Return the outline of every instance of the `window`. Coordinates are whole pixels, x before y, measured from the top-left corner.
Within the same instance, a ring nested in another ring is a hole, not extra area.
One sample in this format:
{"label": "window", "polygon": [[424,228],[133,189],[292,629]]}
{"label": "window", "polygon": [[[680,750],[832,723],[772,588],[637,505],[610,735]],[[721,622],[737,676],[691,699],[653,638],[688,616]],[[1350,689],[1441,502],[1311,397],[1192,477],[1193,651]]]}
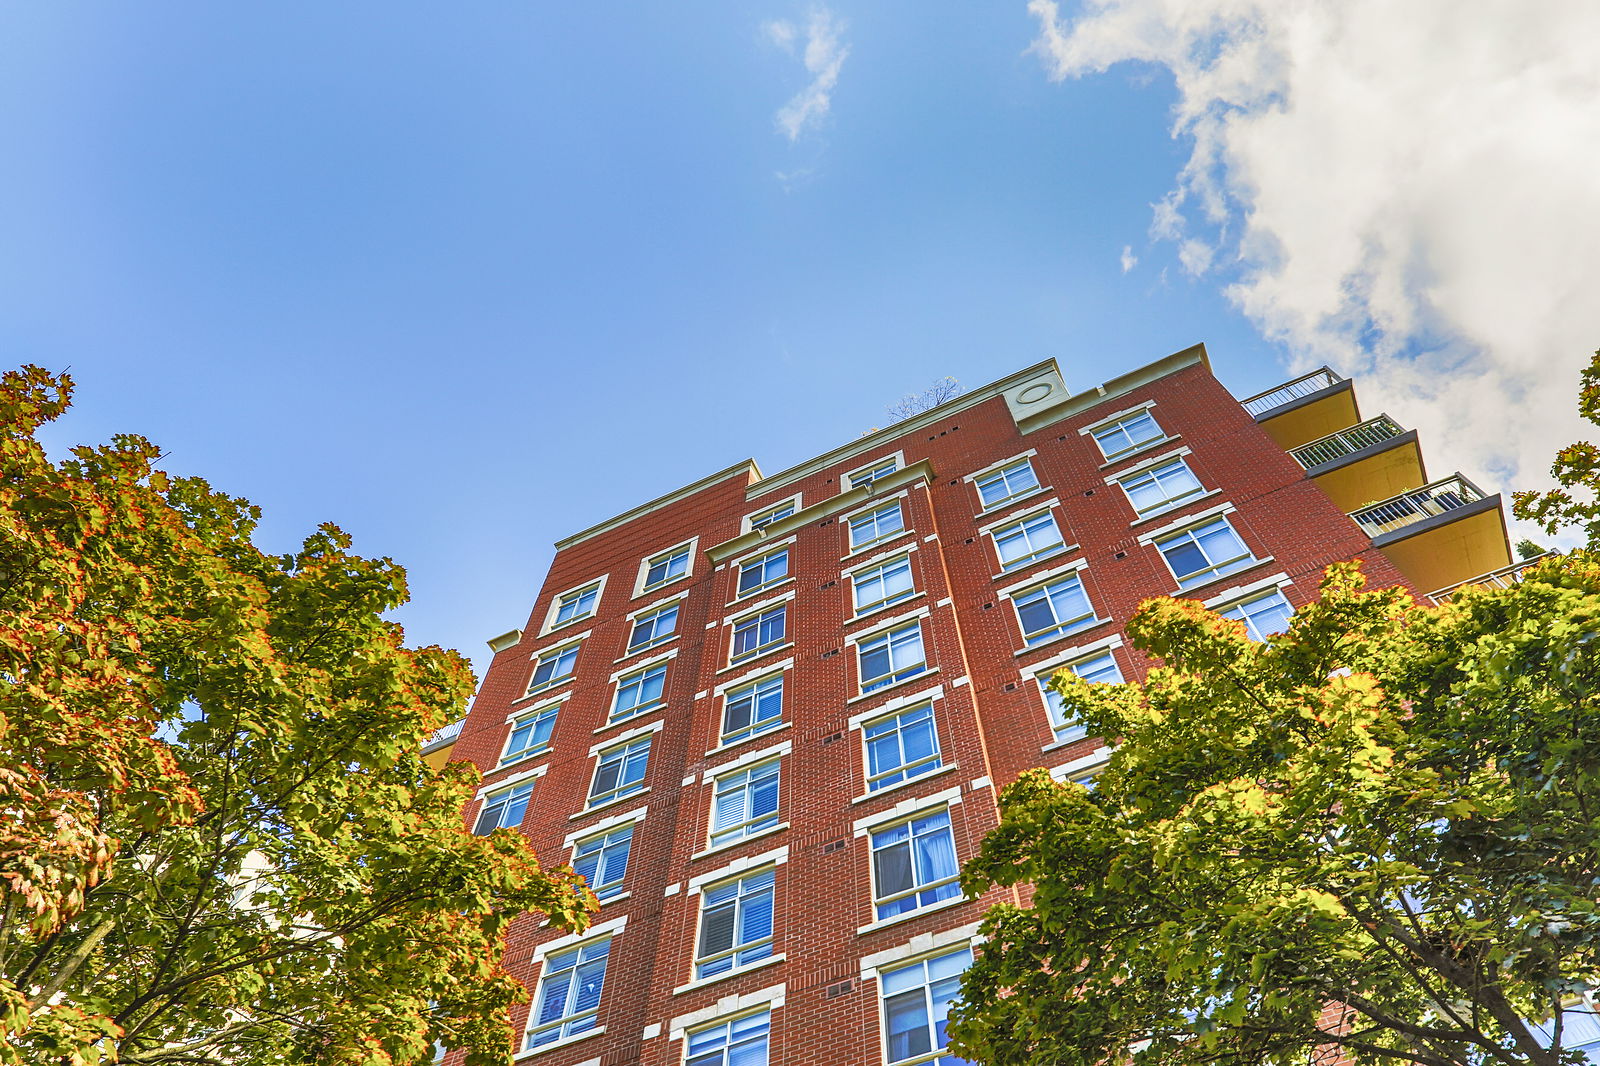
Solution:
{"label": "window", "polygon": [[515,828],[519,826],[526,812],[535,783],[531,780],[516,786],[490,793],[485,797],[484,804],[474,827],[474,834],[486,835],[498,828]]}
{"label": "window", "polygon": [[685,544],[647,560],[645,577],[640,592],[648,591],[666,584],[688,573],[691,554],[691,545]]}
{"label": "window", "polygon": [[646,736],[601,752],[589,798],[589,806],[593,807],[616,798],[642,790],[652,737]]}
{"label": "window", "polygon": [[786,633],[786,603],[736,621],[733,628],[731,661],[737,661],[756,655],[779,645],[784,641]]}
{"label": "window", "polygon": [[786,547],[740,564],[737,596],[742,597],[772,586],[788,576],[789,549]]}
{"label": "window", "polygon": [[704,978],[730,971],[768,957],[772,954],[774,869],[770,867],[762,871],[706,888],[703,893],[699,942],[696,963],[696,978]]}
{"label": "window", "polygon": [[905,600],[915,595],[909,559],[909,554],[851,574],[855,613],[859,615],[878,608]]}
{"label": "window", "polygon": [[769,525],[791,516],[795,513],[797,498],[788,500],[750,516],[749,521],[749,527],[752,531],[762,529]]}
{"label": "window", "polygon": [[664,662],[619,678],[617,691],[609,720],[615,722],[652,710],[664,704],[663,693],[668,664]]}
{"label": "window", "polygon": [[949,1043],[946,1031],[948,1012],[959,996],[961,975],[972,963],[971,949],[964,948],[879,974],[884,1020],[883,1028],[889,1066],[911,1066],[915,1064],[936,1063],[940,1066],[957,1066],[968,1061],[942,1053]]}
{"label": "window", "polygon": [[708,1028],[692,1031],[687,1036],[685,1066],[766,1066],[768,1059],[768,1045],[770,1026],[770,1010],[719,1023]]}
{"label": "window", "polygon": [[1132,507],[1139,516],[1144,517],[1169,509],[1205,493],[1203,487],[1182,458],[1176,458],[1170,461],[1121,479],[1119,483],[1126,493]]}
{"label": "window", "polygon": [[1182,588],[1187,589],[1252,565],[1256,561],[1224,517],[1218,517],[1203,524],[1156,542],[1157,547]]}
{"label": "window", "polygon": [[1156,423],[1147,408],[1097,427],[1090,431],[1105,458],[1109,461],[1165,438],[1165,434]]}
{"label": "window", "polygon": [[1052,514],[1047,510],[995,529],[992,534],[1002,570],[1015,569],[1061,550],[1064,546],[1063,538]]}
{"label": "window", "polygon": [[907,626],[863,641],[858,648],[862,692],[867,692],[888,686],[926,671],[926,663],[920,622],[914,622]]}
{"label": "window", "polygon": [[727,744],[742,740],[778,726],[782,722],[783,676],[779,674],[728,691],[723,716],[722,743]]}
{"label": "window", "polygon": [[1026,644],[1036,645],[1095,624],[1097,619],[1085,593],[1079,575],[1074,573],[1014,596],[1013,601]]}
{"label": "window", "polygon": [[[1054,670],[1039,674],[1038,679],[1057,743],[1067,743],[1087,737],[1087,728],[1070,713],[1060,695],[1048,686]],[[1107,651],[1070,664],[1066,668],[1090,683],[1122,683],[1124,679],[1111,651]]]}
{"label": "window", "polygon": [[529,694],[553,687],[572,678],[580,643],[574,643],[558,648],[549,649],[538,656],[528,690]]}
{"label": "window", "polygon": [[772,761],[717,778],[712,806],[710,843],[717,846],[778,825],[779,761]]}
{"label": "window", "polygon": [[676,635],[680,604],[673,603],[642,614],[635,618],[627,649],[629,654],[664,642]]}
{"label": "window", "polygon": [[871,833],[871,843],[876,915],[879,920],[904,914],[934,903],[959,896],[958,869],[949,813],[942,810]]}
{"label": "window", "polygon": [[873,481],[892,473],[898,468],[897,458],[892,456],[873,464],[871,467],[850,474],[848,478],[848,488],[853,489],[870,485]]}
{"label": "window", "polygon": [[536,1002],[523,1048],[532,1049],[594,1028],[609,955],[610,941],[610,937],[546,957]]}
{"label": "window", "polygon": [[1244,622],[1249,638],[1256,641],[1263,641],[1269,635],[1286,631],[1294,610],[1279,588],[1266,593],[1222,608],[1217,612],[1223,617]]}
{"label": "window", "polygon": [[566,593],[559,597],[554,618],[551,624],[552,629],[592,616],[595,612],[600,593],[601,582],[597,582],[583,588]]}
{"label": "window", "polygon": [[984,509],[989,509],[1039,488],[1040,484],[1028,458],[1023,458],[998,470],[983,474],[974,479]]}
{"label": "window", "polygon": [[855,515],[848,521],[850,549],[855,549],[901,532],[904,528],[903,517],[899,502],[895,501],[868,512]]}
{"label": "window", "polygon": [[554,705],[536,710],[514,720],[505,751],[500,760],[501,765],[506,765],[548,748],[560,705]]}
{"label": "window", "polygon": [[866,754],[867,786],[869,791],[892,785],[938,768],[941,764],[931,702],[926,703],[867,724],[864,728]]}
{"label": "window", "polygon": [[634,825],[627,826],[577,843],[572,864],[576,872],[584,878],[590,888],[599,899],[605,900],[621,893],[631,847]]}

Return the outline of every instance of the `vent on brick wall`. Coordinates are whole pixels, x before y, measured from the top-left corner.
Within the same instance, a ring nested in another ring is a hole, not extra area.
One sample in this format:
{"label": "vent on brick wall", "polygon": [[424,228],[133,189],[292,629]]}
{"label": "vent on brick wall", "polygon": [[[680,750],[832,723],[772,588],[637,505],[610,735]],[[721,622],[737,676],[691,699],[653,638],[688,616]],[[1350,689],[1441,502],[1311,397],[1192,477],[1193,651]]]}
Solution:
{"label": "vent on brick wall", "polygon": [[837,580],[830,580],[819,586],[819,589],[825,589],[837,586]]}
{"label": "vent on brick wall", "polygon": [[822,653],[818,658],[827,659],[835,656],[840,653],[841,649],[835,649]]}
{"label": "vent on brick wall", "polygon": [[1083,492],[1083,496],[1088,497],[1095,495],[1096,491],[1095,489],[1088,489]]}
{"label": "vent on brick wall", "polygon": [[825,526],[833,522],[833,518],[828,518],[823,520],[818,523],[819,527],[821,526]]}
{"label": "vent on brick wall", "polygon": [[1008,692],[1016,691],[1017,686],[1015,682],[1004,684],[1003,691]]}
{"label": "vent on brick wall", "polygon": [[975,538],[967,538],[964,543],[969,545],[974,543]]}
{"label": "vent on brick wall", "polygon": [[1114,554],[1114,558],[1118,560],[1125,559],[1127,554],[1125,551],[1119,551]]}
{"label": "vent on brick wall", "polygon": [[955,486],[959,484],[959,479],[954,479],[947,483],[951,486]]}
{"label": "vent on brick wall", "polygon": [[827,986],[826,993],[826,998],[830,999],[850,993],[854,987],[854,982],[848,979],[839,983]]}
{"label": "vent on brick wall", "polygon": [[1063,442],[1068,439],[1066,435],[1063,435],[1056,438],[1058,442]]}
{"label": "vent on brick wall", "polygon": [[981,609],[986,610],[992,609],[995,605],[991,602],[983,605]]}
{"label": "vent on brick wall", "polygon": [[834,853],[847,847],[849,842],[847,837],[825,843],[821,848],[821,853],[825,855]]}
{"label": "vent on brick wall", "polygon": [[843,732],[835,732],[835,733],[822,738],[822,744],[825,746],[843,739]]}

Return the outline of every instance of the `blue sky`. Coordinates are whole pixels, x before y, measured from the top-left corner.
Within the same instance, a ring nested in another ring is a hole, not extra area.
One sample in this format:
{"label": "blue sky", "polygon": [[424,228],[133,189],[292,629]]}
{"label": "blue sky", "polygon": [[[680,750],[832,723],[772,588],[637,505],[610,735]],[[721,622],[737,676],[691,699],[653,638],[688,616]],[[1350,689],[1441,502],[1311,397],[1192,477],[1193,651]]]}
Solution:
{"label": "blue sky", "polygon": [[[1242,1],[1207,0],[1215,16],[1174,41],[1165,0],[1099,0],[1088,8],[920,2],[859,4],[485,5],[308,4],[10,5],[0,10],[0,132],[9,150],[0,177],[0,331],[8,362],[72,368],[78,406],[48,438],[53,447],[134,430],[164,445],[171,471],[199,474],[265,508],[262,547],[285,551],[320,520],[346,527],[361,550],[406,564],[415,601],[400,614],[412,642],[455,645],[484,662],[482,639],[523,624],[557,538],[750,455],[773,472],[884,423],[884,406],[946,374],[974,387],[1051,355],[1079,387],[1205,340],[1220,378],[1240,395],[1269,386],[1312,357],[1370,373],[1416,425],[1443,403],[1417,368],[1436,356],[1516,372],[1444,297],[1423,256],[1418,315],[1397,318],[1369,261],[1295,272],[1297,246],[1331,244],[1290,217],[1295,176],[1276,175],[1252,134],[1317,143],[1319,84],[1302,79],[1242,101],[1205,80],[1215,59],[1277,16]],[[1480,475],[1528,469],[1515,454],[1471,454]],[[1347,308],[1352,276],[1370,281],[1367,303]],[[1314,220],[1330,214],[1327,198],[1295,207]],[[1221,164],[1198,166],[1199,149],[1221,144]],[[1573,380],[1584,349],[1562,355]],[[1262,58],[1261,85],[1283,74]]]}

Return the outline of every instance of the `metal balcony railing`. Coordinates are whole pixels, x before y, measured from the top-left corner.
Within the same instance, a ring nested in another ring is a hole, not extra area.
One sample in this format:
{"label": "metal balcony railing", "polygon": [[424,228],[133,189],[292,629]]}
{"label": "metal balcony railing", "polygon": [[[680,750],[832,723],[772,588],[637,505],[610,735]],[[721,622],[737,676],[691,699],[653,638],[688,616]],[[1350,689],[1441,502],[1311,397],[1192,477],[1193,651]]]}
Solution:
{"label": "metal balcony railing", "polygon": [[1484,586],[1494,588],[1504,588],[1516,584],[1525,570],[1558,554],[1554,552],[1546,552],[1541,554],[1466,580],[1430,593],[1428,597],[1437,605],[1441,605],[1448,601],[1455,592],[1466,586]]}
{"label": "metal balcony railing", "polygon": [[1483,493],[1469,481],[1458,474],[1451,477],[1371,505],[1349,515],[1369,537],[1376,537],[1405,527],[1428,518],[1461,508],[1484,497]]}
{"label": "metal balcony railing", "polygon": [[1403,431],[1399,424],[1384,413],[1374,418],[1291,450],[1290,454],[1304,467],[1308,469],[1334,460],[1400,435]]}
{"label": "metal balcony railing", "polygon": [[1345,379],[1325,366],[1317,370],[1267,391],[1242,400],[1241,404],[1250,415],[1257,416],[1305,396],[1329,387]]}
{"label": "metal balcony railing", "polygon": [[465,719],[461,719],[443,726],[424,742],[421,749],[424,753],[454,742],[460,735]]}

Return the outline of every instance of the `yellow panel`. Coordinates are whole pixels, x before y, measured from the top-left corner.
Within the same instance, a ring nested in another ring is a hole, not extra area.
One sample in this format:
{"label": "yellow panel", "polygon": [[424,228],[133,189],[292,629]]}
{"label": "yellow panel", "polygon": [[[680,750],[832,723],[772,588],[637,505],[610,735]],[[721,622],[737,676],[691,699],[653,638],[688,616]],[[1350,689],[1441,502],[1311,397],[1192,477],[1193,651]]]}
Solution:
{"label": "yellow panel", "polygon": [[453,747],[453,743],[424,755],[424,762],[432,769],[437,771],[443,768],[449,760]]}
{"label": "yellow panel", "polygon": [[1308,443],[1354,425],[1361,421],[1352,388],[1344,388],[1309,404],[1289,410],[1259,423],[1272,439],[1286,450]]}
{"label": "yellow panel", "polygon": [[1382,550],[1412,582],[1419,592],[1425,594],[1509,565],[1511,556],[1500,511],[1495,509],[1453,522],[1386,546]]}
{"label": "yellow panel", "polygon": [[1387,499],[1427,484],[1417,441],[1413,440],[1317,476],[1313,480],[1342,511],[1351,512],[1359,510],[1367,504]]}

